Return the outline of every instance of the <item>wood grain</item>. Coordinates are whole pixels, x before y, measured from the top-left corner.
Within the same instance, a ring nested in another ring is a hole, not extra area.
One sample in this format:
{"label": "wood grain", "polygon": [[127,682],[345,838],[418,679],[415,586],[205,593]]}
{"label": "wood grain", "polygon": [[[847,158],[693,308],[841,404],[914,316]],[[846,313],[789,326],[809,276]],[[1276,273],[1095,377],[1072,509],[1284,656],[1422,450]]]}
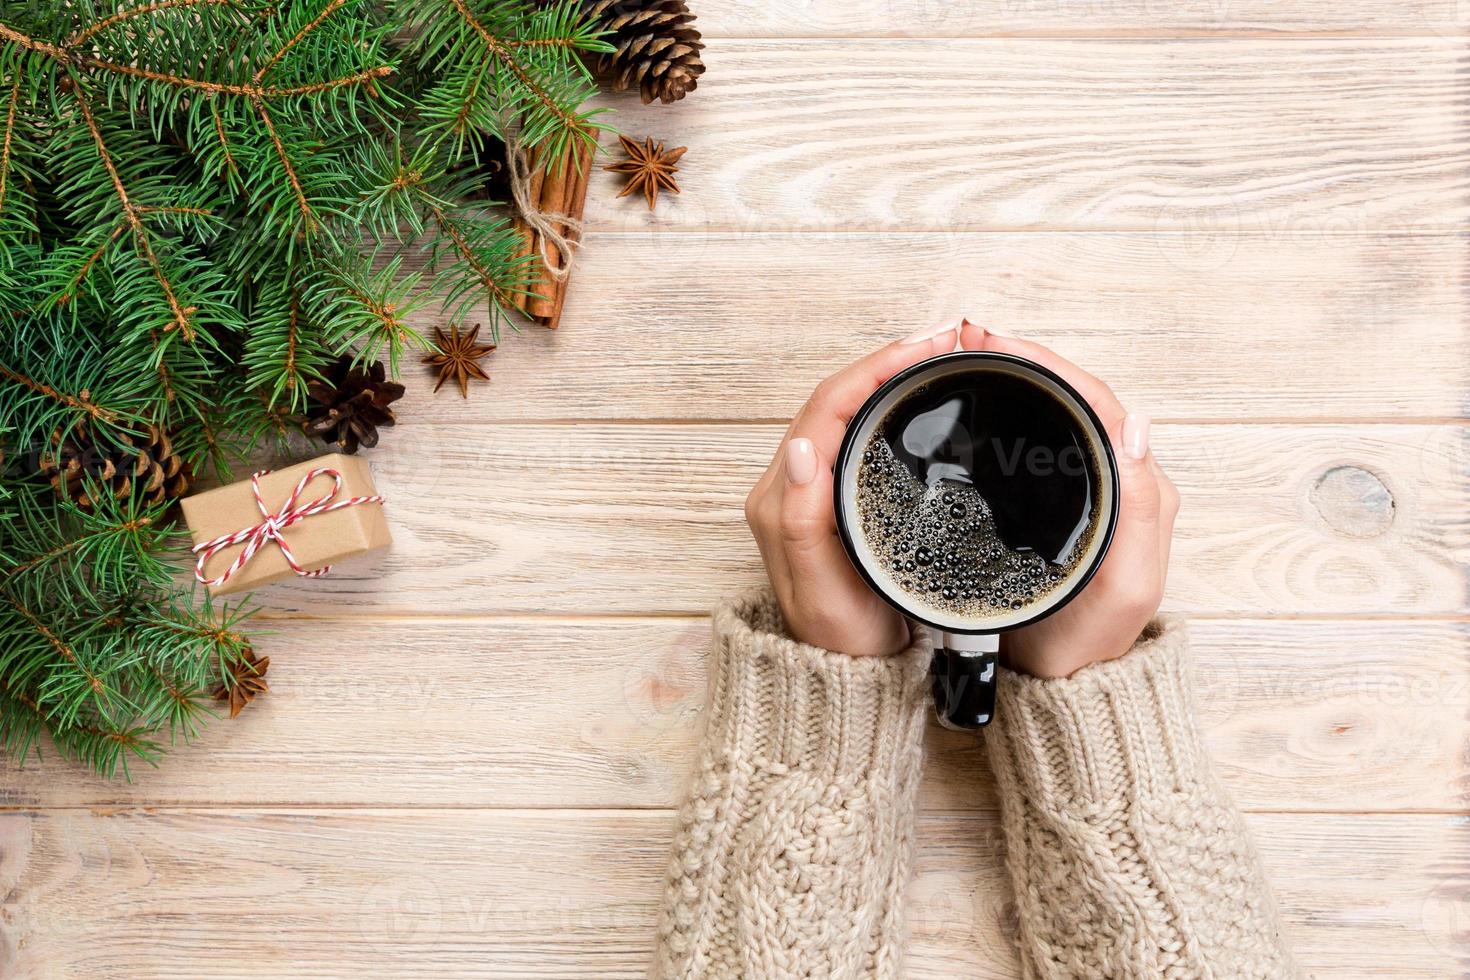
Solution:
{"label": "wood grain", "polygon": [[[773,425],[612,425],[424,426],[407,423],[394,433],[393,451],[374,457],[379,489],[386,495],[395,544],[387,555],[340,566],[326,579],[271,585],[256,595],[271,611],[315,614],[342,612],[453,614],[517,612],[572,613],[703,613],[730,591],[765,581],[741,511],[745,495],[769,461],[784,429]],[[1168,607],[1197,614],[1390,615],[1464,613],[1470,487],[1463,478],[1470,454],[1466,428],[1454,425],[1180,425],[1156,426],[1152,446],[1183,493]],[[1359,474],[1384,490],[1347,499],[1318,493],[1324,478]]]}
{"label": "wood grain", "polygon": [[[0,893],[7,895],[0,923],[0,973],[17,979],[335,976],[634,978],[645,971],[674,815],[670,812],[360,811],[124,811],[14,813],[0,817]],[[1288,931],[1310,973],[1339,980],[1391,977],[1441,980],[1460,971],[1456,915],[1463,915],[1466,829],[1461,820],[1437,816],[1259,815],[1250,820],[1277,888]],[[943,815],[921,819],[916,876],[910,887],[910,977],[1014,978],[1017,960],[1004,924],[1008,900],[993,815]]]}
{"label": "wood grain", "polygon": [[[753,231],[1178,230],[1209,236],[1254,229],[1284,236],[1409,229],[1460,230],[1470,212],[1466,173],[1470,140],[1462,115],[1464,49],[1456,42],[1373,40],[1291,41],[941,40],[711,41],[705,56],[709,69],[695,97],[668,107],[638,109],[636,98],[616,99],[620,128],[692,148],[680,162],[680,193],[653,212],[615,195],[616,175],[598,170],[591,183],[586,218],[594,230],[643,228]],[[840,239],[813,238],[810,248],[840,248]]]}
{"label": "wood grain", "polygon": [[730,0],[697,8],[698,25],[707,37],[846,37],[863,36],[922,37],[1104,35],[1146,36],[1327,34],[1354,33],[1381,35],[1443,35],[1464,33],[1469,15],[1458,0],[1357,0],[1349,4],[1312,3],[1307,0],[1170,0],[1110,0],[1101,3],[1076,0],[972,0],[962,3],[939,4],[918,0],[808,0],[796,3],[767,3],[760,0]]}
{"label": "wood grain", "polygon": [[[137,768],[135,783],[102,781],[54,756],[0,773],[0,806],[149,805],[312,805],[672,807],[680,803],[704,712],[709,622],[703,618],[631,621],[457,620],[363,624],[354,621],[281,624],[258,644],[271,657],[270,692],[234,722],[218,722],[195,745],[175,750],[162,769]],[[1452,810],[1465,806],[1465,745],[1470,736],[1470,625],[1462,623],[1206,621],[1191,623],[1202,723],[1224,778],[1244,808],[1276,810]],[[959,810],[995,807],[994,788],[976,738],[932,727],[921,804],[927,809]]]}
{"label": "wood grain", "polygon": [[[794,414],[819,379],[872,350],[947,316],[964,314],[1049,345],[1113,384],[1125,403],[1171,419],[1209,420],[1449,417],[1470,414],[1464,240],[1460,235],[1316,234],[850,234],[814,243],[804,234],[592,234],[580,256],[561,329],[508,334],[488,363],[494,382],[465,401],[451,388],[434,395],[428,368],[409,364],[401,416],[410,420],[456,422],[543,419],[785,419]],[[381,455],[395,451],[396,433],[388,432]],[[895,283],[915,287],[896,302]],[[1252,379],[1246,395],[1238,379]]]}

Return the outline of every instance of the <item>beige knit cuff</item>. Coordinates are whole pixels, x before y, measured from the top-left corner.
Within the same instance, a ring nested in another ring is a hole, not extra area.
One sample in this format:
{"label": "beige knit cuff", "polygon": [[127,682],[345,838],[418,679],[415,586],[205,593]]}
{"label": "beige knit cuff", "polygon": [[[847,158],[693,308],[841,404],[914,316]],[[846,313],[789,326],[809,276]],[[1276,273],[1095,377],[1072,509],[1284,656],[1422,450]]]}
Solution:
{"label": "beige knit cuff", "polygon": [[715,649],[710,670],[711,710],[707,739],[743,763],[777,771],[804,770],[831,779],[894,778],[903,767],[917,766],[926,716],[930,647],[924,630],[906,651],[890,657],[858,657],[827,651],[789,638],[773,595],[758,592],[726,602],[714,612]]}
{"label": "beige knit cuff", "polygon": [[996,768],[1008,770],[1027,799],[1053,807],[1102,806],[1189,790],[1208,777],[1208,765],[1195,718],[1184,624],[1176,620],[1160,620],[1151,625],[1129,653],[1117,660],[1090,666],[1065,679],[1043,680],[1004,670],[1000,672],[996,723],[986,730],[985,737]]}

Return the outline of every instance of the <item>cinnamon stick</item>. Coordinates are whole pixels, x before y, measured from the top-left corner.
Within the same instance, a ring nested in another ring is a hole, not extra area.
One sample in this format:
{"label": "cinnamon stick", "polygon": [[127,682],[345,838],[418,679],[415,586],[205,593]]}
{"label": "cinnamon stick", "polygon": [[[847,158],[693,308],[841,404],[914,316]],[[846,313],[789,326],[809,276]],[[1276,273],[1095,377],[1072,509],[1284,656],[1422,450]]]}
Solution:
{"label": "cinnamon stick", "polygon": [[[534,236],[530,228],[517,218],[512,222],[521,239],[521,243],[514,256],[519,260],[533,254],[535,246]],[[520,312],[525,313],[529,298],[525,292],[517,292],[513,298],[513,304]]]}
{"label": "cinnamon stick", "polygon": [[538,201],[545,178],[545,169],[544,162],[541,158],[543,154],[540,149],[531,149],[527,155],[527,164],[530,169],[529,188],[528,198],[533,204]]}
{"label": "cinnamon stick", "polygon": [[[538,209],[547,214],[562,214],[568,202],[569,176],[574,169],[569,159],[563,157],[547,161],[546,165],[538,170],[542,178],[539,196],[533,198]],[[539,323],[550,319],[554,311],[555,295],[559,282],[546,268],[547,262],[563,263],[567,260],[553,244],[537,238],[537,256],[542,260],[542,273],[539,277],[536,288],[538,295],[529,299],[526,312]],[[565,234],[565,227],[560,223],[553,224],[559,234]]]}
{"label": "cinnamon stick", "polygon": [[[537,253],[535,235],[531,227],[524,222],[517,211],[512,216],[512,225],[519,233],[522,241],[516,252],[516,258],[520,260]],[[526,166],[530,168],[530,177],[528,189],[528,200],[535,206],[542,176],[537,165],[537,154],[535,149],[527,152]],[[521,313],[526,313],[530,298],[527,293],[521,292],[514,297],[513,304]],[[528,286],[533,292],[537,286],[534,280]],[[533,263],[532,268],[540,268]]]}
{"label": "cinnamon stick", "polygon": [[[530,226],[523,226],[523,235],[527,240],[528,255],[533,256],[532,268],[533,272],[530,284],[530,292],[521,297],[520,308],[528,314],[530,305],[534,300],[533,294],[540,291],[539,279],[543,266],[540,260],[540,244],[538,236]],[[527,165],[530,169],[527,199],[532,207],[539,208],[539,199],[545,175],[541,152],[535,148],[527,152]]]}
{"label": "cinnamon stick", "polygon": [[[563,214],[579,222],[584,212],[595,144],[588,146],[579,141],[571,145],[569,152],[558,161],[543,161],[534,153],[529,155],[528,164],[532,169],[529,198],[533,206],[544,213]],[[545,260],[549,257],[559,264],[568,263],[572,258],[546,243],[518,215],[514,222],[528,241],[527,253],[535,256],[537,272],[530,289],[537,297],[525,297],[517,306],[535,322],[553,330],[558,326],[570,278],[555,279],[546,270]],[[572,232],[564,221],[555,224],[558,233],[575,242],[581,236]],[[592,134],[594,142],[598,132],[594,130]]]}
{"label": "cinnamon stick", "polygon": [[[563,213],[580,222],[584,212],[595,145],[578,145],[574,149],[573,159],[569,163],[569,167],[575,171],[571,183],[572,191]],[[571,277],[565,277],[556,284],[556,294],[551,317],[546,325],[553,330],[558,326]],[[581,241],[580,230],[566,233],[570,242]]]}

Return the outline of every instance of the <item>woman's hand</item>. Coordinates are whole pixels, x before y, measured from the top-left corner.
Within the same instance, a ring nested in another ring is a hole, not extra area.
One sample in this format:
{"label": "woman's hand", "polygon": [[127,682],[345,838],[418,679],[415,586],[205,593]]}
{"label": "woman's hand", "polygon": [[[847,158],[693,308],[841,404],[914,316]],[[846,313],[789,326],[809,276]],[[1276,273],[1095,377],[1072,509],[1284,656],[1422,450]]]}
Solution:
{"label": "woman's hand", "polygon": [[1148,449],[1149,420],[1146,415],[1128,413],[1107,385],[1041,345],[987,331],[982,339],[970,333],[980,328],[965,324],[965,346],[1021,356],[1048,368],[1066,380],[1086,399],[1102,421],[1117,457],[1120,485],[1117,526],[1105,560],[1084,590],[1066,606],[1037,624],[1002,635],[1002,658],[1010,668],[1042,678],[1065,677],[1088,665],[1121,657],[1131,648],[1160,605],[1166,577],[1173,526],[1179,505],[1179,494]]}
{"label": "woman's hand", "polygon": [[1002,640],[1004,660],[1011,668],[1040,677],[1064,677],[1090,664],[1123,656],[1159,608],[1179,495],[1148,449],[1149,418],[1127,412],[1105,384],[1041,345],[985,330],[966,320],[927,329],[877,352],[825,380],[794,419],[773,461],[746,500],[746,517],[756,539],[789,630],[800,641],[854,655],[884,655],[902,651],[911,639],[905,619],[872,591],[853,568],[836,533],[831,468],[849,421],[871,393],[895,374],[927,358],[956,349],[956,336],[964,349],[997,351],[1025,357],[1054,371],[1079,391],[1102,420],[1117,457],[1120,481],[1118,524],[1106,559],[1084,591],[1069,604],[1038,624],[1006,634]]}
{"label": "woman's hand", "polygon": [[[755,537],[789,631],[798,641],[856,656],[887,655],[903,651],[911,640],[905,619],[870,589],[853,567],[836,533],[832,468],[848,423],[867,398],[888,379],[917,362],[956,349],[959,320],[924,330],[880,350],[823,381],[793,420],[772,462],[748,497],[744,513]],[[978,343],[981,335],[976,328],[970,336]]]}

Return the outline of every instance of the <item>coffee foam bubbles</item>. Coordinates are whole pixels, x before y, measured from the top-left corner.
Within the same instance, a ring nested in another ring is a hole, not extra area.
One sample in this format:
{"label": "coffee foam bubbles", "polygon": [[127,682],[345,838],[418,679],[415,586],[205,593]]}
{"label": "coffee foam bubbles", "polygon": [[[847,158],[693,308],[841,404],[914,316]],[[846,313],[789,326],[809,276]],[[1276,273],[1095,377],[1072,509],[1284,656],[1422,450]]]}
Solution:
{"label": "coffee foam bubbles", "polygon": [[857,475],[857,501],[861,532],[878,564],[911,601],[969,620],[1009,617],[1016,611],[1045,601],[1060,589],[1076,566],[1078,549],[1061,564],[1048,562],[1034,551],[1013,551],[999,538],[989,504],[972,485],[945,480],[926,486],[895,454],[880,430],[868,440]]}

